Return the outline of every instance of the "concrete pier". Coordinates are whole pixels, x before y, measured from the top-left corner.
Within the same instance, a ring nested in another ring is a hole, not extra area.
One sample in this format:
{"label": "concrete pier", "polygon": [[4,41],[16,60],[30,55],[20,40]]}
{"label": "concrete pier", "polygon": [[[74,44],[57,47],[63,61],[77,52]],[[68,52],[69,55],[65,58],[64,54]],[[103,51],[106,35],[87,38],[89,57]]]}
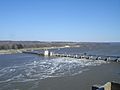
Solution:
{"label": "concrete pier", "polygon": [[102,86],[98,85],[94,85],[92,86],[92,90],[120,90],[120,83],[112,82],[107,82],[106,84]]}

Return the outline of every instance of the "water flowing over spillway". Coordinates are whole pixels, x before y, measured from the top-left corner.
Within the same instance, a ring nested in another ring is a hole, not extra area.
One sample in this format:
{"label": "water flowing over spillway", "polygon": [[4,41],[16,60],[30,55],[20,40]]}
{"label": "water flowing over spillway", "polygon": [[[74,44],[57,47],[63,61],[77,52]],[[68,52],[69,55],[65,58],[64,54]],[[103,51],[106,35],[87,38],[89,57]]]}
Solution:
{"label": "water flowing over spillway", "polygon": [[40,60],[36,60],[36,58],[33,59],[35,60],[27,62],[19,65],[15,65],[7,67],[5,67],[1,69],[0,70],[0,83],[9,82],[23,82],[39,80],[44,79],[50,77],[58,77],[73,76],[81,73],[90,69],[87,68],[90,66],[102,65],[100,64],[106,63],[105,61],[95,60],[84,60],[68,58],[58,58],[52,59]]}
{"label": "water flowing over spillway", "polygon": [[[101,60],[89,60],[73,58],[65,57],[45,57],[33,54],[29,54],[20,53],[16,54],[0,55],[0,90],[89,90],[93,84],[99,84],[102,82],[101,81],[106,83],[106,81],[115,81],[119,82],[120,80],[120,63],[114,62],[108,62]],[[86,48],[88,47],[82,48],[62,48],[58,50],[59,49],[52,49],[49,51],[62,54],[74,55],[83,53],[87,53],[89,55],[96,55],[115,56],[120,56],[120,45],[111,45],[113,46],[109,46],[97,48]],[[41,50],[37,52],[42,52]]]}

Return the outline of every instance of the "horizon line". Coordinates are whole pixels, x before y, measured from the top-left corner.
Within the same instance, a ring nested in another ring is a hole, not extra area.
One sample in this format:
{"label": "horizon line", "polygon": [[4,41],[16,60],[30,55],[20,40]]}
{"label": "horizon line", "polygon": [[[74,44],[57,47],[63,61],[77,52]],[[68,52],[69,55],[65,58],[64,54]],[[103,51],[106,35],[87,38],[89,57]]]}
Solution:
{"label": "horizon line", "polygon": [[72,41],[64,40],[66,41],[60,40],[56,41],[58,40],[50,40],[52,41],[43,40],[45,41],[41,40],[0,40],[1,41],[6,41],[7,42],[8,41],[15,42],[19,41],[18,42],[22,41],[20,42],[36,42],[34,41],[41,42],[67,42],[70,43],[68,42],[77,43],[120,43],[120,41]]}

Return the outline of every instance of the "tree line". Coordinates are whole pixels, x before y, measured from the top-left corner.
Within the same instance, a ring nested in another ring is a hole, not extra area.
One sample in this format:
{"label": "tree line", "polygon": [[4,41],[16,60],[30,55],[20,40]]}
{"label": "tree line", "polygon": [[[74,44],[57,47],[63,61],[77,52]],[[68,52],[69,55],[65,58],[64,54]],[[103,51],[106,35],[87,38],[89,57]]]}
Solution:
{"label": "tree line", "polygon": [[29,48],[36,48],[49,47],[55,47],[53,46],[58,47],[63,46],[69,44],[65,42],[47,42],[33,41],[0,41],[0,50],[14,49],[18,49]]}

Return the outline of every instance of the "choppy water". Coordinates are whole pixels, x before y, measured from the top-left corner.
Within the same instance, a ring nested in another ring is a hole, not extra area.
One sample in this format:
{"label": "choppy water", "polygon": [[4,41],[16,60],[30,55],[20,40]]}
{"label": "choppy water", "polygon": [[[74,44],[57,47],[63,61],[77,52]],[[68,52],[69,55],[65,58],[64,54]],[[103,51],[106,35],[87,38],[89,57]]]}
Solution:
{"label": "choppy water", "polygon": [[0,83],[7,82],[25,82],[37,80],[44,79],[50,77],[57,77],[72,76],[83,72],[84,71],[88,70],[89,69],[85,67],[92,66],[94,66],[99,65],[103,63],[107,63],[104,61],[100,61],[86,60],[82,60],[66,58],[61,58],[49,59],[41,60],[39,59],[38,61],[38,58],[34,57],[32,61],[25,62],[21,64],[14,64],[14,62],[12,66],[8,66],[1,69],[0,70]]}
{"label": "choppy water", "polygon": [[56,49],[50,50],[56,53],[60,53],[75,54],[80,54],[87,53],[89,55],[99,55],[114,56],[120,56],[120,43],[112,43],[110,44],[102,44],[98,45],[100,44],[96,45],[89,45],[89,44],[85,46],[76,47],[70,48],[66,48],[56,50],[58,49]]}
{"label": "choppy water", "polygon": [[[35,81],[35,82],[39,80],[39,81],[47,78],[62,77],[74,76],[75,75],[80,74],[89,70],[89,66],[90,67],[96,66],[107,63],[105,61],[95,60],[83,60],[68,58],[49,58],[41,57],[36,55],[28,54],[14,54],[10,55],[0,55],[0,90],[15,90],[17,89],[14,89],[16,84],[14,83],[27,83]],[[107,55],[120,55],[120,49],[119,45],[112,48],[114,49],[111,49],[111,47],[104,47],[100,49],[99,47],[97,50],[97,48],[93,50],[88,48],[82,49],[84,48],[74,48],[59,49],[55,49],[51,50],[55,52],[75,54],[76,53],[82,53],[86,52],[90,54],[95,54],[102,55],[100,54]],[[26,87],[22,85],[17,90],[23,90],[20,88]],[[31,84],[34,86],[34,83]],[[27,89],[28,87],[30,89],[28,85]],[[35,90],[33,89],[32,89],[30,90]],[[15,84],[10,84],[13,83]],[[26,90],[25,88],[24,90]]]}

